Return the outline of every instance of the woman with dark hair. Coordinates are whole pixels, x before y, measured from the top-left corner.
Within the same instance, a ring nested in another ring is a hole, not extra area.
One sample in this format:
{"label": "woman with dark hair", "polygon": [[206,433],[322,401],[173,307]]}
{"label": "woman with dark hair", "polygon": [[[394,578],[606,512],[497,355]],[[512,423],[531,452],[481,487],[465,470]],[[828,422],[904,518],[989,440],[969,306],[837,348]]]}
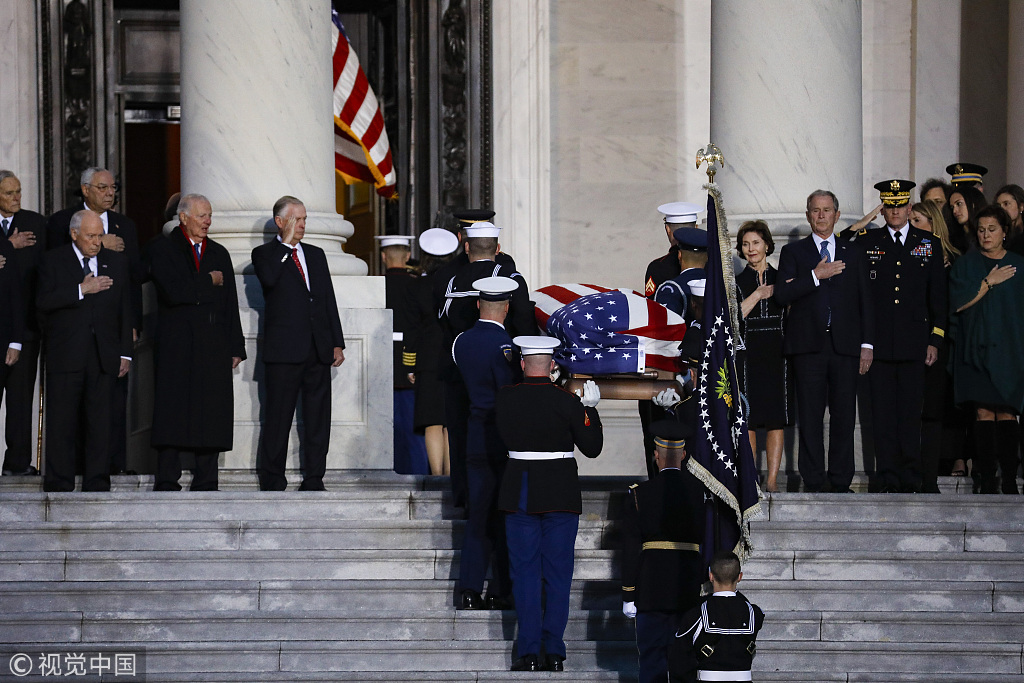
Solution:
{"label": "woman with dark hair", "polygon": [[993,205],[977,213],[977,248],[958,259],[952,269],[950,285],[950,303],[955,334],[952,355],[954,397],[957,405],[971,405],[976,413],[974,471],[976,492],[997,493],[996,460],[1002,469],[1002,492],[1017,493],[1016,474],[1018,469],[1016,416],[1024,409],[1024,297],[1024,278],[1015,277],[1018,268],[1024,268],[1024,257],[1006,250],[1005,241],[1010,228],[1010,218],[1002,208]]}
{"label": "woman with dark hair", "polygon": [[739,365],[740,381],[749,402],[748,435],[752,449],[756,453],[756,428],[766,428],[766,470],[765,490],[772,493],[778,490],[777,477],[781,464],[784,441],[784,427],[792,424],[793,386],[787,359],[783,352],[783,326],[786,310],[772,298],[777,272],[766,259],[774,250],[774,243],[767,224],[762,220],[742,223],[737,236],[736,250],[748,265],[736,277],[742,317],[740,332],[747,348]]}
{"label": "woman with dark hair", "polygon": [[977,228],[976,217],[979,211],[989,205],[981,191],[973,187],[960,186],[954,189],[949,198],[949,204],[955,224],[950,226],[950,241],[961,253],[965,253],[969,250],[976,247],[976,232]]}
{"label": "woman with dark hair", "polygon": [[1024,188],[1015,184],[1009,184],[1000,188],[995,195],[995,203],[1006,211],[1010,219],[1011,229],[1007,239],[1007,249],[1016,253],[1024,255]]}

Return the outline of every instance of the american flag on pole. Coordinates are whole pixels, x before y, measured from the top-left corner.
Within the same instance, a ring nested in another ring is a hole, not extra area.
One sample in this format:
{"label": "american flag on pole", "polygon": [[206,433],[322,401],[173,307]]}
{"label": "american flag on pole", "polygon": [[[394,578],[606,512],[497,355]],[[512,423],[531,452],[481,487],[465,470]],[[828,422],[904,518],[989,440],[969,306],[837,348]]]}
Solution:
{"label": "american flag on pole", "polygon": [[731,273],[726,274],[724,264],[727,253],[731,263],[731,256],[719,191],[715,185],[709,185],[708,210],[708,257],[703,315],[704,344],[696,383],[698,412],[693,456],[687,460],[687,468],[706,485],[712,496],[706,499],[705,542],[701,548],[706,564],[719,549],[733,550],[743,560],[752,552],[748,523],[762,515],[755,463],[747,433],[747,423],[740,395],[735,359],[736,347],[728,291],[735,287]]}
{"label": "american flag on pole", "polygon": [[344,30],[337,11],[332,9],[333,80],[334,84],[333,104],[335,125],[335,170],[347,183],[368,182],[375,184],[377,193],[387,198],[396,198],[396,178],[388,139],[380,106]]}
{"label": "american flag on pole", "polygon": [[679,345],[687,328],[682,318],[661,305],[630,289],[612,289],[586,284],[561,284],[544,287],[530,294],[535,303],[538,326],[564,343],[555,353],[556,362],[575,374],[596,374],[639,373],[650,367],[673,372],[678,369]]}

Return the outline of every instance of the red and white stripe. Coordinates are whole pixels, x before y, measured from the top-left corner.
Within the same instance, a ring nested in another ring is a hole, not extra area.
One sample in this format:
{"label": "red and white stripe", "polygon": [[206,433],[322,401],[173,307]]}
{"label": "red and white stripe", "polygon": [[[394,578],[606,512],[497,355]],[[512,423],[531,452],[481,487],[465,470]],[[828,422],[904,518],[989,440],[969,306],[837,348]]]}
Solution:
{"label": "red and white stripe", "polygon": [[395,196],[396,178],[388,137],[379,103],[369,84],[356,53],[337,23],[332,21],[333,76],[334,82],[333,106],[335,121],[335,152],[336,170],[348,182],[365,181],[374,183],[378,193],[389,198]]}
{"label": "red and white stripe", "polygon": [[[636,336],[644,346],[647,366],[673,372],[678,369],[679,347],[687,328],[683,318],[668,309],[663,305],[647,298],[640,293],[628,288],[616,288],[626,296],[629,309],[629,329],[619,331],[619,334]],[[535,315],[539,328],[546,333],[548,319],[557,310],[583,296],[613,291],[609,288],[587,284],[570,283],[547,286],[531,292],[531,298],[536,304]]]}

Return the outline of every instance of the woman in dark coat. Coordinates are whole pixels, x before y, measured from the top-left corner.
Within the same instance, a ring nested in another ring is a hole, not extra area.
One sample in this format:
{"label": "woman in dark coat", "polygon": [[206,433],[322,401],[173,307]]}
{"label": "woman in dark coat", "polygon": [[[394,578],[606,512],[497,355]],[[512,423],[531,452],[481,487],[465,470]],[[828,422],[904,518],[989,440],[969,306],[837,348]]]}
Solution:
{"label": "woman in dark coat", "polygon": [[752,449],[756,453],[756,428],[766,428],[767,474],[764,489],[769,492],[777,492],[777,476],[781,463],[784,441],[784,427],[792,424],[793,386],[788,360],[783,353],[783,326],[786,310],[771,298],[778,273],[766,260],[773,251],[774,244],[767,224],[762,221],[747,221],[738,231],[736,251],[748,262],[746,268],[736,276],[742,315],[740,326],[746,349],[739,367],[740,381],[749,403],[748,434]]}
{"label": "woman in dark coat", "polygon": [[1005,242],[1010,230],[1010,219],[1002,207],[990,206],[977,214],[977,250],[969,252],[957,260],[952,270],[950,284],[950,299],[955,332],[952,360],[954,396],[958,405],[968,404],[976,410],[975,437],[975,487],[982,493],[997,493],[996,460],[1002,469],[1002,492],[1017,493],[1016,476],[1018,467],[1016,418],[1024,408],[1024,296],[1024,274],[1018,277],[1017,269],[1024,268],[1024,258],[1006,249]]}
{"label": "woman in dark coat", "polygon": [[233,265],[226,249],[206,237],[211,221],[210,203],[200,195],[184,195],[179,205],[180,226],[152,243],[148,251],[148,263],[158,300],[156,351],[155,402],[151,443],[158,451],[158,467],[154,490],[180,490],[180,451],[194,452],[196,460],[191,490],[217,490],[217,455],[233,448],[233,370],[246,356],[240,321]]}

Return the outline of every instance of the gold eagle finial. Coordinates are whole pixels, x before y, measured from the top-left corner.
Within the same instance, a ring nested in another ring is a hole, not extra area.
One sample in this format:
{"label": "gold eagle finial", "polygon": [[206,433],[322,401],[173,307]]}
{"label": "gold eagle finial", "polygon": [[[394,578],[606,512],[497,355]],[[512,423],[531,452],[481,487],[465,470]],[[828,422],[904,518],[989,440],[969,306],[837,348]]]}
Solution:
{"label": "gold eagle finial", "polygon": [[696,157],[696,168],[699,169],[703,163],[707,163],[706,172],[710,183],[714,183],[714,176],[718,169],[725,166],[724,157],[720,149],[711,142],[703,149],[698,149]]}

